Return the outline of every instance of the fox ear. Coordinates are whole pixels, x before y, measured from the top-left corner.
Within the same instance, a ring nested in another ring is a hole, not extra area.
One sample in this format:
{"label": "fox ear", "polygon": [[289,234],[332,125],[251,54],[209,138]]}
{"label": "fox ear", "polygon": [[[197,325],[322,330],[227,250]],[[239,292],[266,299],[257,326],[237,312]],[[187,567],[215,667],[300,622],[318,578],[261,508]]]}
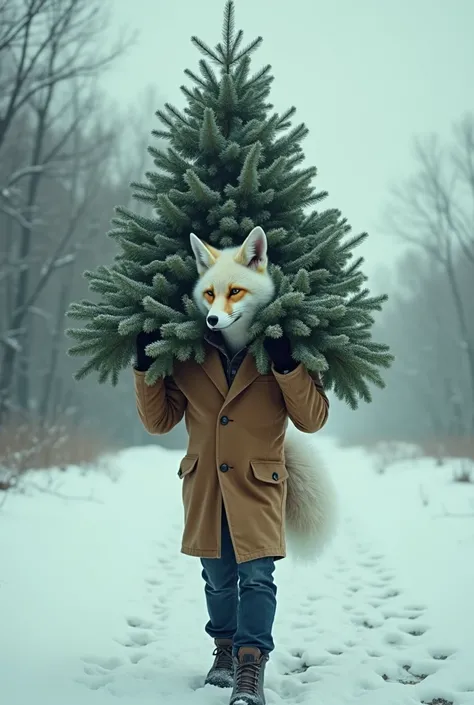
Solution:
{"label": "fox ear", "polygon": [[267,265],[267,239],[264,231],[260,226],[256,226],[250,233],[245,240],[235,256],[235,261],[247,267],[258,270],[264,270]]}
{"label": "fox ear", "polygon": [[192,232],[190,235],[190,242],[196,261],[197,268],[199,275],[204,274],[211,266],[215,264],[218,254],[218,252],[202,241]]}

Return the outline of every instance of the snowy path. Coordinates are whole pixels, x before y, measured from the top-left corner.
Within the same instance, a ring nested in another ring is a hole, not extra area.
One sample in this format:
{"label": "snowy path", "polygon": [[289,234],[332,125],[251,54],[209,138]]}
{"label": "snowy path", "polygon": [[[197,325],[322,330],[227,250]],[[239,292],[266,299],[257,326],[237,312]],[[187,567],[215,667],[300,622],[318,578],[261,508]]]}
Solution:
{"label": "snowy path", "polygon": [[[227,705],[230,692],[201,686],[211,659],[212,644],[202,632],[206,620],[199,561],[179,554],[181,531],[180,489],[175,470],[181,454],[148,449],[130,450],[119,459],[124,472],[119,482],[96,478],[96,493],[105,504],[71,504],[51,497],[13,498],[0,519],[0,557],[7,579],[0,583],[0,622],[2,626],[0,680],[3,701],[18,705],[34,703],[113,704]],[[472,489],[446,486],[447,470],[430,468],[402,469],[382,479],[374,474],[364,453],[337,451],[325,440],[323,453],[332,461],[341,495],[342,519],[339,534],[319,566],[298,566],[288,559],[279,563],[276,572],[279,606],[275,634],[277,647],[267,668],[267,701],[269,705],[305,703],[380,705],[427,703],[434,705],[474,705],[473,518],[438,519],[440,501],[454,501],[458,512],[473,498]],[[422,509],[416,482],[427,482],[431,492],[431,507]],[[78,494],[91,479],[68,478],[68,492]],[[7,534],[16,535],[17,553],[7,552]]]}

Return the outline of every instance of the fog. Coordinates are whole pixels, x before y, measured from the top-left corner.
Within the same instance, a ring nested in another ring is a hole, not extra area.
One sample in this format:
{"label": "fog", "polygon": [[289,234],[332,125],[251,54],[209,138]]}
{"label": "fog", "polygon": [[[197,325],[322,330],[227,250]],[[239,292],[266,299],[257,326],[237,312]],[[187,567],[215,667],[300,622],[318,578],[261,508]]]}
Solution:
{"label": "fog", "polygon": [[[397,361],[386,375],[387,389],[374,392],[374,402],[351,411],[332,397],[331,418],[325,433],[338,435],[347,442],[414,441],[437,453],[472,453],[474,406],[474,129],[472,84],[474,5],[467,0],[334,1],[330,3],[296,0],[290,3],[237,0],[237,22],[249,39],[261,34],[265,41],[253,60],[255,68],[270,62],[274,72],[273,101],[279,111],[295,104],[298,118],[311,129],[305,145],[307,163],[318,166],[318,188],[330,191],[325,206],[340,208],[355,230],[371,233],[362,248],[370,287],[391,297],[377,321],[376,336],[391,345]],[[184,69],[195,67],[199,57],[189,38],[194,34],[213,44],[220,37],[223,3],[188,0],[116,0],[103,3],[93,33],[87,22],[96,2],[68,2],[83,22],[84,40],[65,25],[60,31],[59,57],[72,62],[73,71],[39,87],[30,74],[19,86],[19,101],[12,100],[17,64],[12,59],[20,47],[15,39],[0,44],[0,343],[1,366],[0,402],[4,461],[24,446],[34,427],[36,462],[48,463],[51,439],[70,437],[73,426],[77,444],[92,449],[150,442],[137,419],[130,375],[125,375],[115,390],[94,381],[73,382],[77,361],[66,356],[65,312],[70,302],[88,296],[82,271],[110,262],[114,249],[105,236],[116,204],[131,206],[128,182],[141,177],[148,164],[146,150],[155,121],[153,112],[167,102],[180,106]],[[176,447],[185,445],[183,426],[157,442]],[[16,2],[0,3],[0,37],[8,37],[2,30]]]}

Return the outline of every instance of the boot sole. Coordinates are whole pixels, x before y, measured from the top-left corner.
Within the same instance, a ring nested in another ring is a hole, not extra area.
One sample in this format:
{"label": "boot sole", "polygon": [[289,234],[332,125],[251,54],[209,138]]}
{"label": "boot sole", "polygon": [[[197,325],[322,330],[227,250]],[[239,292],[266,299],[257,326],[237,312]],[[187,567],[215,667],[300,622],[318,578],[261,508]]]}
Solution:
{"label": "boot sole", "polygon": [[265,699],[262,700],[260,696],[255,696],[245,694],[239,695],[234,696],[231,700],[230,705],[266,705]]}

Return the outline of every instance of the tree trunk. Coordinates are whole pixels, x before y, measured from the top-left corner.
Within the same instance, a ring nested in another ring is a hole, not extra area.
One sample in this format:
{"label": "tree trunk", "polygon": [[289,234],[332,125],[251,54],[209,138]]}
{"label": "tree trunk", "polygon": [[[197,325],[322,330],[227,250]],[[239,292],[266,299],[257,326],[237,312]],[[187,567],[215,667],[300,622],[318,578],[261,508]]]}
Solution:
{"label": "tree trunk", "polygon": [[450,247],[446,259],[446,269],[456,311],[458,317],[461,336],[461,343],[465,356],[470,385],[470,394],[472,402],[471,407],[471,418],[465,422],[465,433],[471,433],[474,426],[474,349],[470,342],[469,327],[467,321],[466,314],[461,294],[454,269],[451,254]]}
{"label": "tree trunk", "polygon": [[[31,252],[32,229],[28,227],[22,227],[20,236],[19,257],[20,270],[18,276],[14,298],[12,314],[8,324],[8,330],[18,331],[18,335],[22,342],[20,354],[13,346],[8,346],[4,355],[0,377],[0,422],[1,424],[8,410],[8,399],[12,384],[17,355],[21,357],[23,365],[22,373],[18,380],[18,401],[21,408],[27,409],[29,404],[29,352],[33,342],[28,334],[28,326],[20,333],[20,327],[28,317],[24,307],[27,300],[29,283],[29,275],[28,258]],[[54,86],[50,86],[42,107],[38,112],[38,121],[32,153],[31,165],[39,165],[41,158],[46,132],[46,121],[53,94]],[[34,172],[30,177],[27,195],[27,212],[30,219],[35,205],[42,176],[42,172]]]}
{"label": "tree trunk", "polygon": [[48,414],[52,397],[52,393],[55,383],[55,379],[59,355],[62,348],[62,343],[64,328],[65,313],[69,302],[70,292],[72,281],[72,273],[68,270],[63,272],[63,281],[61,287],[52,342],[49,368],[44,381],[42,398],[38,410],[40,423],[44,425],[48,418]]}

